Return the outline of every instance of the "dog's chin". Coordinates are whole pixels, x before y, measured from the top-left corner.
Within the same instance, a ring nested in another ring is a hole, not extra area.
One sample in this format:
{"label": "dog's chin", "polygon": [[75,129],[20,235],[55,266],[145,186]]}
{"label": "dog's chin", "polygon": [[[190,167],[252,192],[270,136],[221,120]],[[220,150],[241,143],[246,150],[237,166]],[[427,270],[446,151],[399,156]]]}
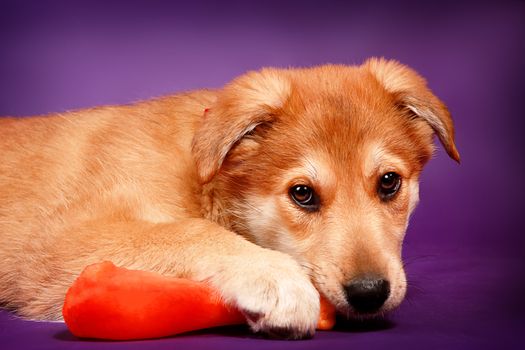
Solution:
{"label": "dog's chin", "polygon": [[389,315],[396,309],[398,305],[393,305],[387,302],[378,311],[367,313],[369,312],[359,312],[353,309],[350,305],[346,305],[342,308],[338,308],[338,315],[348,322],[355,322],[372,323],[387,320]]}

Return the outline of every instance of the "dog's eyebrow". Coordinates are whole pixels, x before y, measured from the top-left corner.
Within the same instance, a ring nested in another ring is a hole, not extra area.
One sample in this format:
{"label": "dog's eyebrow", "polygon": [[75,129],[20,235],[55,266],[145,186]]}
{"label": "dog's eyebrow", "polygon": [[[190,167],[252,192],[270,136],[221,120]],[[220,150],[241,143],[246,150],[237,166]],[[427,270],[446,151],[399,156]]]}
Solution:
{"label": "dog's eyebrow", "polygon": [[395,167],[401,172],[406,174],[408,170],[406,163],[398,156],[385,150],[385,148],[378,144],[371,146],[369,159],[366,163],[365,168],[365,172],[367,176],[373,175],[374,172],[383,167]]}
{"label": "dog's eyebrow", "polygon": [[312,180],[317,181],[319,180],[318,175],[317,169],[316,167],[310,158],[305,158],[305,168],[308,174]]}

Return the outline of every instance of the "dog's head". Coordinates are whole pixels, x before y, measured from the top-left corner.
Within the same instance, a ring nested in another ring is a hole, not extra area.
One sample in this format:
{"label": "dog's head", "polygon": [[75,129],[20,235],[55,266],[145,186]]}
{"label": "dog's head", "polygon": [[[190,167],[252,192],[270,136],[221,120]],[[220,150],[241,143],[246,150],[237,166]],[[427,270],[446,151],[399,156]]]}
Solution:
{"label": "dog's head", "polygon": [[395,308],[403,299],[407,286],[401,258],[401,248],[409,217],[418,202],[418,176],[433,152],[433,134],[437,135],[450,157],[459,162],[459,155],[455,146],[452,120],[445,106],[427,87],[424,79],[412,70],[394,61],[371,59],[359,67],[330,65],[307,69],[270,69],[249,73],[232,82],[220,92],[216,102],[206,114],[193,142],[193,152],[201,182],[211,184],[223,203],[232,229],[261,246],[285,252],[296,258],[309,272],[316,286],[340,311],[349,315],[372,315]]}

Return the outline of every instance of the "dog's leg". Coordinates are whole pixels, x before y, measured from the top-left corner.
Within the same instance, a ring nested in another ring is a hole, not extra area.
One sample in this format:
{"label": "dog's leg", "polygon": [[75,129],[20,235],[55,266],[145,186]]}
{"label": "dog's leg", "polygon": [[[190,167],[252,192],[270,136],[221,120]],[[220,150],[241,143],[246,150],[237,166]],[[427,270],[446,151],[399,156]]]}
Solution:
{"label": "dog's leg", "polygon": [[221,292],[226,301],[233,303],[244,312],[253,330],[268,333],[275,336],[299,338],[313,334],[319,311],[319,296],[306,274],[295,260],[282,253],[262,248],[212,222],[202,219],[184,219],[172,224],[152,224],[145,222],[123,222],[99,221],[62,232],[47,248],[51,253],[40,264],[39,268],[48,271],[48,276],[41,279],[42,283],[34,286],[34,281],[27,280],[26,294],[31,290],[32,299],[19,310],[23,315],[35,318],[48,317],[59,318],[65,292],[74,279],[86,265],[104,260],[110,260],[118,265],[134,269],[148,270],[168,275],[208,281]]}

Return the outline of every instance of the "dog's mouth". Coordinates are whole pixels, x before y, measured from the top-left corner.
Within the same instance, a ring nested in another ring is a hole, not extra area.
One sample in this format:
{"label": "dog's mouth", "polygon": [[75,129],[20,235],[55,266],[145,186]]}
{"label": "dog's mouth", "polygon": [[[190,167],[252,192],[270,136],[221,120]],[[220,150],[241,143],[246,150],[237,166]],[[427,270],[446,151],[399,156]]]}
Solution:
{"label": "dog's mouth", "polygon": [[347,306],[341,313],[338,309],[338,314],[348,320],[359,321],[371,321],[375,320],[384,319],[388,313],[388,310],[381,309],[371,312],[358,311],[354,310],[351,306]]}
{"label": "dog's mouth", "polygon": [[349,279],[337,274],[325,268],[324,273],[315,276],[312,281],[321,294],[335,307],[339,319],[350,324],[359,323],[382,324],[387,320],[389,316],[399,305],[404,298],[406,288],[406,284],[402,268],[399,273],[366,273],[355,275]]}
{"label": "dog's mouth", "polygon": [[352,306],[345,301],[344,306],[337,308],[336,321],[336,329],[346,332],[364,332],[384,330],[392,328],[394,325],[390,318],[392,309],[387,302],[381,307],[378,310],[371,312],[358,311],[352,308]]}
{"label": "dog's mouth", "polygon": [[395,298],[390,293],[385,297],[370,300],[366,299],[356,301],[349,298],[342,289],[339,293],[331,298],[327,297],[336,308],[339,322],[339,318],[347,323],[381,323],[385,321],[392,310],[396,309],[397,304],[393,299]]}
{"label": "dog's mouth", "polygon": [[388,311],[392,309],[392,297],[390,288],[390,284],[387,280],[381,279],[358,279],[347,285],[342,286],[335,295],[333,294],[327,297],[337,309],[338,313],[349,319],[357,319],[362,320],[378,318],[382,318]]}

